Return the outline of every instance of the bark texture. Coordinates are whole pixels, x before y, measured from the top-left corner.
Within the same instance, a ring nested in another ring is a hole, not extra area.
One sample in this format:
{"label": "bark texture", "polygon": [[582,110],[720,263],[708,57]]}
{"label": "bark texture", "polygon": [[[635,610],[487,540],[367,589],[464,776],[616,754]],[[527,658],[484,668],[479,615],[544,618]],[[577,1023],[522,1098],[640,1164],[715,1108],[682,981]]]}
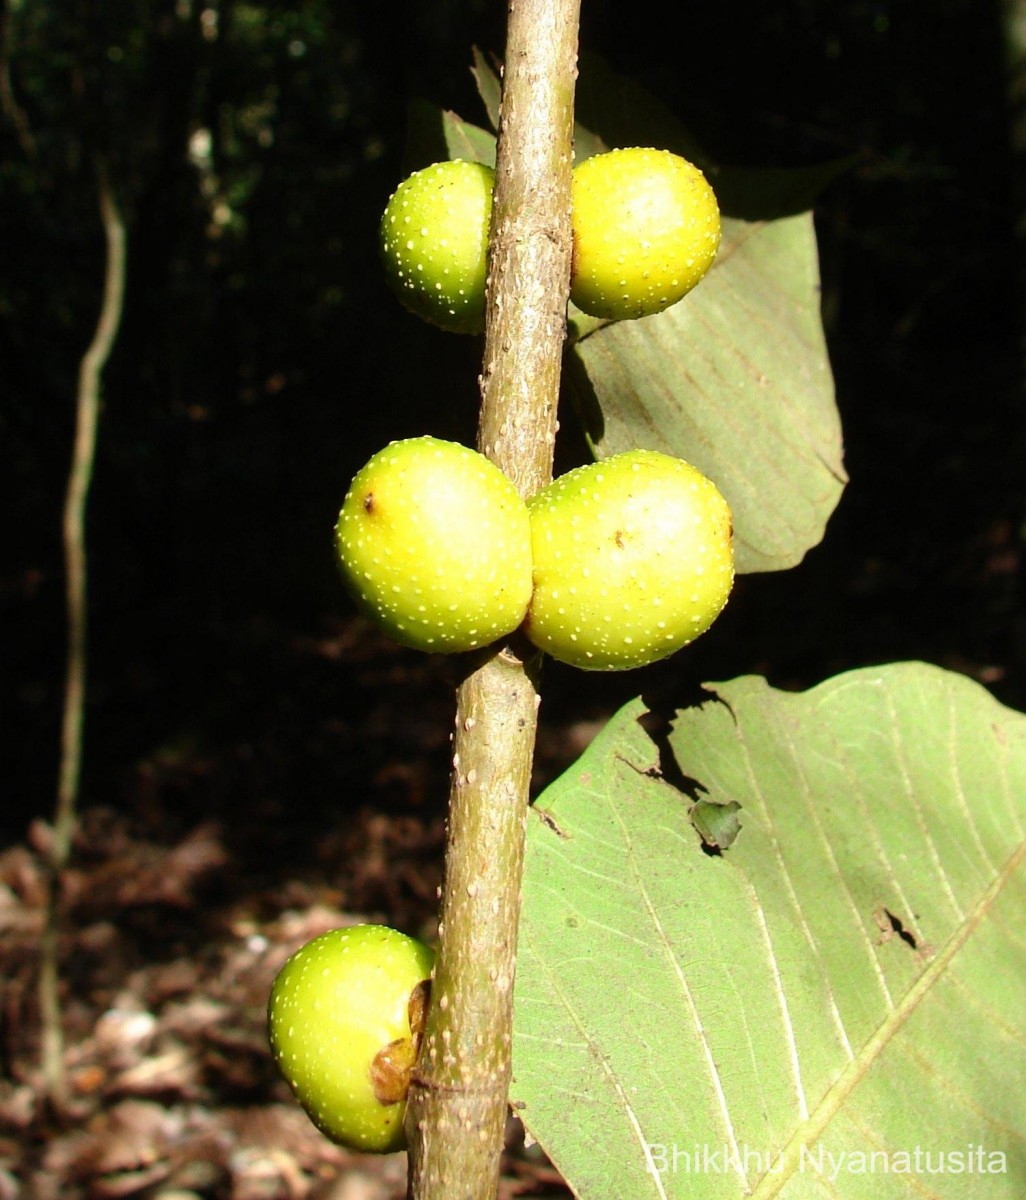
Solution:
{"label": "bark texture", "polygon": [[[537,669],[540,657],[514,641],[475,664],[458,690],[439,954],[425,1039],[409,1101],[407,1127],[410,1144],[409,1195],[415,1200],[487,1200],[497,1194],[510,1077],[513,989],[524,841],[538,708]],[[516,0],[510,5],[497,156],[478,448],[505,471],[526,499],[551,479],[571,259],[570,192],[579,0]]]}

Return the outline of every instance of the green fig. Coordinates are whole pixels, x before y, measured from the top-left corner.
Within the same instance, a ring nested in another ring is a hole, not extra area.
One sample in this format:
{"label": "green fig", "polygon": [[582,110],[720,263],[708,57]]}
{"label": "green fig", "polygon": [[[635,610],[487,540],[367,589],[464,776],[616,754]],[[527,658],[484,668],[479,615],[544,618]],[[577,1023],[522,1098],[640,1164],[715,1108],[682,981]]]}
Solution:
{"label": "green fig", "polygon": [[722,232],[716,195],[701,171],[687,160],[668,151],[644,148],[626,148],[595,155],[574,167],[572,189],[573,203],[572,222],[574,239],[571,301],[588,315],[615,320],[636,318],[658,313],[681,299],[703,278],[715,258]]}
{"label": "green fig", "polygon": [[558,660],[590,670],[621,670],[645,665],[672,654],[708,629],[726,603],[734,578],[730,508],[714,484],[689,463],[659,452],[636,449],[578,468],[559,477],[529,500],[534,568],[534,589],[524,629],[531,642]]}
{"label": "green fig", "polygon": [[387,203],[380,226],[380,247],[387,280],[404,306],[425,320],[452,332],[477,333],[484,328],[485,291],[494,171],[484,164],[459,160],[440,162],[414,173],[400,184]]}
{"label": "green fig", "polygon": [[361,608],[398,642],[426,651],[463,652],[487,645],[517,629],[526,612],[532,587],[530,523],[526,506],[507,476],[485,456],[460,444],[427,436],[393,442],[375,455],[356,475],[343,503],[336,529],[336,545],[343,577]]}
{"label": "green fig", "polygon": [[268,1008],[268,1035],[276,1063],[313,1123],[333,1141],[355,1150],[385,1153],[405,1148],[403,1121],[410,1076],[416,1058],[425,1017],[428,983],[433,965],[433,952],[420,942],[386,926],[364,924],[331,931],[310,941],[287,960],[273,983]]}

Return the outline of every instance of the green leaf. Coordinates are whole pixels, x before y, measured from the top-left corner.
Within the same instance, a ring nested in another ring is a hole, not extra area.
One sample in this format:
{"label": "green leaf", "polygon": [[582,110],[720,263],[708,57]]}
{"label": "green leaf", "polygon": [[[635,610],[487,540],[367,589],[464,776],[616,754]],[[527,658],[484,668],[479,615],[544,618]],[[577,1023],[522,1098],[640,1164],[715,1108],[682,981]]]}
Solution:
{"label": "green leaf", "polygon": [[714,189],[722,214],[751,222],[807,213],[825,188],[858,162],[858,155],[853,155],[807,166],[781,168],[749,167],[710,164],[707,168],[707,176]]}
{"label": "green leaf", "polygon": [[492,130],[498,130],[501,95],[501,80],[487,58],[478,48],[474,47],[472,52],[473,64],[471,70],[477,90],[485,109]]}
{"label": "green leaf", "polygon": [[495,166],[495,138],[492,133],[463,120],[456,114],[419,99],[415,99],[408,105],[407,142],[404,158],[404,175],[440,161],[459,158]]}
{"label": "green leaf", "polygon": [[795,565],[820,539],[845,483],[841,430],[819,309],[820,297],[817,251],[811,214],[760,223],[725,220],[720,253],[708,275],[684,300],[656,316],[602,325],[594,321],[569,354],[568,384],[591,446],[599,458],[639,446],[683,457],[713,479],[730,503],[734,514],[736,562],[739,572],[778,570]]}
{"label": "green leaf", "polygon": [[[619,713],[571,770],[539,797],[529,831],[516,989],[513,1101],[525,1124],[583,1200],[760,1197],[1013,1199],[1026,1194],[1026,1142],[1021,1095],[1026,1069],[1026,721],[966,678],[914,662],[852,672],[798,695],[776,691],[756,677],[711,686],[708,702],[679,712],[658,742],[643,729],[644,705],[636,700]],[[729,852],[711,855],[688,816],[694,801],[741,804],[742,828]]]}
{"label": "green leaf", "polygon": [[493,167],[495,163],[496,144],[494,135],[488,131],[464,121],[454,113],[447,111],[443,115],[443,127],[450,158],[481,162]]}

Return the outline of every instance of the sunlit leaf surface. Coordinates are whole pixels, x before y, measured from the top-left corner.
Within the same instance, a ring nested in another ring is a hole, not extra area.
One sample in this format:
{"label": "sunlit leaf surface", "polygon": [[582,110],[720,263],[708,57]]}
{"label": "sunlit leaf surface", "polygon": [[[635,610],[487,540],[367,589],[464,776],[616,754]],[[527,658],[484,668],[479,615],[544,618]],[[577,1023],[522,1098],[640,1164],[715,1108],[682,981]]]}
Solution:
{"label": "sunlit leaf surface", "polygon": [[[922,664],[901,664],[842,675],[803,694],[779,693],[754,676],[711,686],[707,703],[675,714],[669,734],[654,741],[639,721],[646,711],[639,700],[620,712],[572,770],[539,797],[530,829],[518,967],[512,1099],[529,1129],[581,1197],[889,1197],[1011,1198],[1026,1195],[1026,985],[1026,717],[1003,708],[972,681]],[[740,833],[720,854],[704,843],[690,813],[702,802],[740,803]]]}

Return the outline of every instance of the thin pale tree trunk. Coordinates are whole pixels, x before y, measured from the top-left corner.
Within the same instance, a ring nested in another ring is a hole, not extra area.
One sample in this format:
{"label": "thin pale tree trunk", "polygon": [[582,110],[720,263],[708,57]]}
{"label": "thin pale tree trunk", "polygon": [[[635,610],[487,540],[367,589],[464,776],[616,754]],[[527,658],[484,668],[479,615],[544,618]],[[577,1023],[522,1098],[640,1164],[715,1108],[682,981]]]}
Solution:
{"label": "thin pale tree trunk", "polygon": [[45,1091],[52,1107],[60,1113],[67,1108],[68,1096],[61,1013],[59,947],[61,878],[68,861],[75,827],[80,783],[87,680],[88,596],[88,567],[86,541],[86,515],[93,472],[100,407],[101,375],[113,347],[122,313],[126,267],[126,239],[124,223],[105,168],[99,163],[97,173],[98,199],[106,246],[103,298],[94,336],[80,363],[76,407],[76,429],[63,516],[63,535],[66,573],[67,659],[56,808],[50,850],[45,924],[40,946],[39,996],[41,1024],[41,1066]]}

